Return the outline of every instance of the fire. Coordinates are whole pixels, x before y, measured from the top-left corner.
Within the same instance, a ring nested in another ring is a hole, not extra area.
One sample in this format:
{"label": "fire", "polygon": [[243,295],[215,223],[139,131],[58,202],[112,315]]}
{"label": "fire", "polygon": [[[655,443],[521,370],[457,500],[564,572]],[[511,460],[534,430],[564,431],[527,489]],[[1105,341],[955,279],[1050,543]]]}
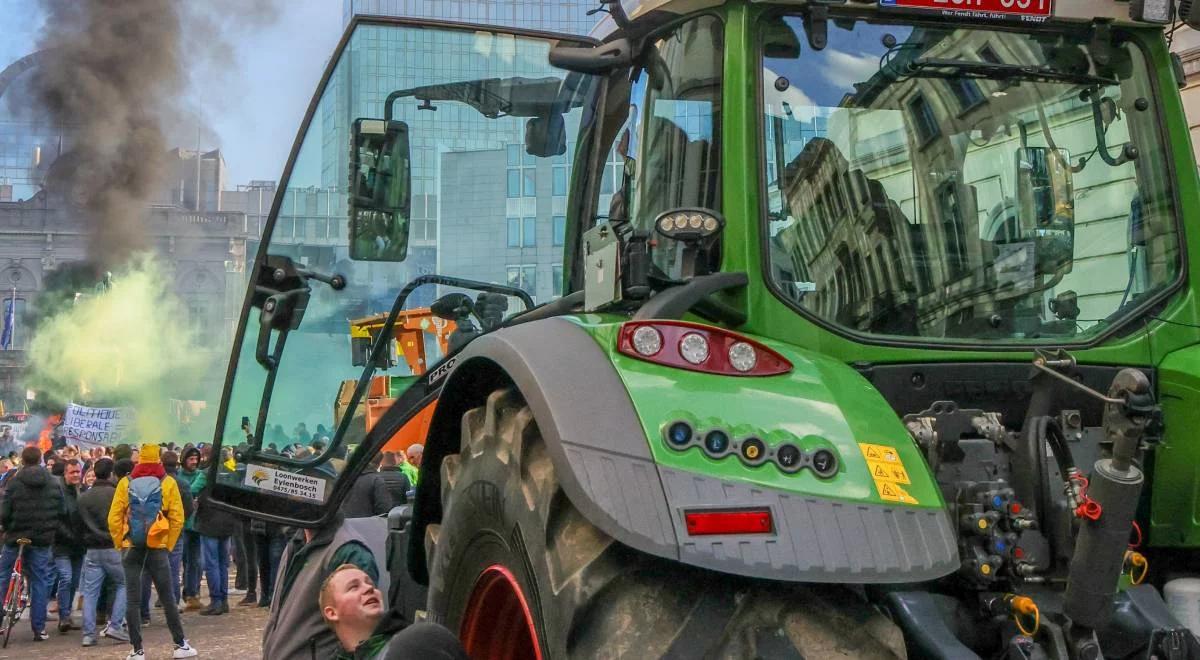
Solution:
{"label": "fire", "polygon": [[44,452],[49,451],[52,447],[53,434],[54,430],[62,422],[62,415],[56,414],[48,417],[43,428],[38,437],[37,445],[40,450]]}

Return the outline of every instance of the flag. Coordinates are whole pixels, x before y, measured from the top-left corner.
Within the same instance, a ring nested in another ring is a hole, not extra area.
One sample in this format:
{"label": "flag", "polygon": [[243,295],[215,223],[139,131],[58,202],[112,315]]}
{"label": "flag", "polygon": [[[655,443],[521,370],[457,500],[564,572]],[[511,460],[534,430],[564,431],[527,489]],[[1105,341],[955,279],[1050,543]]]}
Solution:
{"label": "flag", "polygon": [[15,312],[16,302],[14,296],[5,301],[2,331],[0,331],[0,350],[13,350],[13,339],[15,331],[16,319]]}

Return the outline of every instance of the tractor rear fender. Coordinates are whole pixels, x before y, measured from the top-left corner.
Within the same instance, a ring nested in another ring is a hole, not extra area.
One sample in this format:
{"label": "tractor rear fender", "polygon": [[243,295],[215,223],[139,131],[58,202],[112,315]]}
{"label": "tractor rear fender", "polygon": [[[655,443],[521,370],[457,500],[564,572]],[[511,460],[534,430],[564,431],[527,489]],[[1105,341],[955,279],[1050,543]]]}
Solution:
{"label": "tractor rear fender", "polygon": [[455,359],[429,376],[446,378],[427,440],[414,513],[414,533],[410,542],[410,570],[417,581],[425,584],[424,527],[441,519],[440,464],[444,456],[460,452],[460,421],[467,410],[483,404],[491,392],[504,387],[515,387],[531,408],[567,497],[592,524],[622,543],[648,554],[679,560],[679,548],[660,479],[643,430],[628,393],[607,356],[585,331],[563,319],[550,319],[513,326],[476,339]]}
{"label": "tractor rear fender", "polygon": [[[414,512],[414,533],[410,541],[410,571],[417,582],[427,583],[424,537],[426,525],[441,521],[440,465],[443,457],[460,452],[462,417],[469,409],[483,405],[492,391],[513,386],[530,407],[566,497],[590,523],[622,544],[651,555],[732,574],[789,581],[848,583],[916,582],[946,575],[960,566],[952,528],[943,508],[915,508],[868,501],[852,502],[766,487],[658,464],[653,457],[645,426],[613,360],[581,325],[562,318],[552,318],[509,327],[476,339],[460,354],[429,374],[431,388],[445,380],[428,436]],[[753,537],[690,537],[684,524],[683,510],[769,507],[775,526],[772,534]],[[655,392],[657,405],[674,405],[671,390]],[[686,391],[679,390],[680,405],[685,407]]]}

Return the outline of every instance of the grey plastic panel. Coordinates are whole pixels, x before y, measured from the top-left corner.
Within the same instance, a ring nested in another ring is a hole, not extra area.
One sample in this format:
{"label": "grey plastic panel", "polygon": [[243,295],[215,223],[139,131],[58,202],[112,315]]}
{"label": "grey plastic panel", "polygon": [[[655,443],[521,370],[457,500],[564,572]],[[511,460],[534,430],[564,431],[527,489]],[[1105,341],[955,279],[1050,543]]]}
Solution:
{"label": "grey plastic panel", "polygon": [[625,387],[605,353],[588,333],[569,321],[554,318],[509,327],[474,340],[459,357],[459,364],[467,364],[474,358],[487,358],[502,368],[516,384],[534,414],[566,494],[588,520],[610,536],[631,547],[653,555],[678,559],[678,545],[662,486],[644,432]]}
{"label": "grey plastic panel", "polygon": [[[791,581],[847,583],[884,583],[921,581],[941,577],[958,569],[959,562],[954,532],[944,511],[841,502],[793,494],[664,468],[660,470],[678,537],[682,539],[680,559],[686,563],[735,574]],[[748,508],[769,507],[776,527],[774,535],[689,537],[684,526],[683,510]]]}

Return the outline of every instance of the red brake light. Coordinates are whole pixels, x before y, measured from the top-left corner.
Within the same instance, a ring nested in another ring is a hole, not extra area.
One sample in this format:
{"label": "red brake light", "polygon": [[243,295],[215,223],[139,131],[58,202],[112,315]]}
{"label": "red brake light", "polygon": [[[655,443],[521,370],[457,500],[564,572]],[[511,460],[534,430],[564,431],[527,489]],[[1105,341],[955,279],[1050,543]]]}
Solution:
{"label": "red brake light", "polygon": [[685,523],[689,535],[694,536],[752,534],[769,534],[774,530],[770,511],[766,509],[744,511],[723,511],[685,512]]}
{"label": "red brake light", "polygon": [[[722,328],[679,321],[651,321],[628,322],[622,326],[618,338],[618,351],[633,358],[672,367],[705,373],[733,376],[759,377],[785,374],[793,369],[792,363],[775,351],[758,342]],[[653,329],[657,335],[644,331],[638,335],[640,329]]]}

